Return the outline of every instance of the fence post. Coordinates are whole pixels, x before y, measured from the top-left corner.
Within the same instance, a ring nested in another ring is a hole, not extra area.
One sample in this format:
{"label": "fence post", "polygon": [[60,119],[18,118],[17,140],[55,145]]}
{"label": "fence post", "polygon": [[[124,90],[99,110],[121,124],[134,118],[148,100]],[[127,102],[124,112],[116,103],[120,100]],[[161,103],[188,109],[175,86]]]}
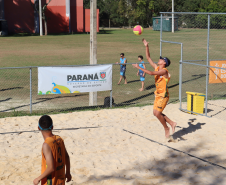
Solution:
{"label": "fence post", "polygon": [[180,105],[180,109],[182,109],[182,73],[183,67],[182,69],[183,55],[183,43],[181,43],[181,58],[179,66],[180,66],[179,69],[179,97]]}
{"label": "fence post", "polygon": [[112,108],[112,89],[110,92],[110,108]]}
{"label": "fence post", "polygon": [[172,0],[172,33],[174,33],[174,0]]}
{"label": "fence post", "polygon": [[32,68],[30,68],[30,114],[32,114]]}
{"label": "fence post", "polygon": [[209,64],[209,44],[210,28],[210,14],[208,14],[208,28],[207,43],[207,60],[206,75],[206,93],[205,102],[206,100],[205,105],[205,116],[207,116],[207,111],[208,95],[208,90],[209,74],[209,66],[208,68]]}

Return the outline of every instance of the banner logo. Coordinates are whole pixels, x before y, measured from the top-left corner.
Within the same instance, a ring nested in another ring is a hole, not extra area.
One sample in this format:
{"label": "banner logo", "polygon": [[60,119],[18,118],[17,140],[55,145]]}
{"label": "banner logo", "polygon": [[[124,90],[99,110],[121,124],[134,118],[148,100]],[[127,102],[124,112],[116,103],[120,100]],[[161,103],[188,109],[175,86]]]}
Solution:
{"label": "banner logo", "polygon": [[103,80],[106,76],[106,72],[100,72],[100,76]]}

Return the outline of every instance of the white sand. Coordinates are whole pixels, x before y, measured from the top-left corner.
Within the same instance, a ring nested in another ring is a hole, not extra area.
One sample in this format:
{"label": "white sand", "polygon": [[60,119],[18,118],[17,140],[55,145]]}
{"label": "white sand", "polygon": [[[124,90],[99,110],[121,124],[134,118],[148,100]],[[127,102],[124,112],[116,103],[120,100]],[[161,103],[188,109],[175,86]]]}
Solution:
{"label": "white sand", "polygon": [[[210,118],[188,114],[178,110],[178,104],[169,104],[163,112],[179,124],[173,138],[178,142],[166,142],[164,138],[164,129],[152,113],[152,106],[134,108],[79,112],[65,114],[51,115],[54,122],[54,129],[61,129],[53,132],[61,136],[64,140],[71,159],[71,173],[73,177],[73,181],[66,184],[75,185],[79,184],[86,185],[148,185],[157,184],[166,185],[171,184],[175,185],[198,184],[226,184],[226,149],[225,145],[226,137],[226,124],[225,119]],[[25,185],[31,185],[34,178],[40,175],[41,165],[41,148],[43,141],[41,133],[37,131],[38,116],[31,117],[20,117],[0,119],[0,185],[8,185],[12,184]],[[71,131],[66,129],[71,127]]]}

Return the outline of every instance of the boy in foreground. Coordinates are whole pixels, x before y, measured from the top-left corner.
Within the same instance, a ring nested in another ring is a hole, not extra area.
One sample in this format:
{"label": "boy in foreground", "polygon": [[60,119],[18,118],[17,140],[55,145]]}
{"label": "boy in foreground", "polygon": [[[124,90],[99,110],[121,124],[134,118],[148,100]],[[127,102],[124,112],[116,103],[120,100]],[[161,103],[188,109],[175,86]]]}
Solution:
{"label": "boy in foreground", "polygon": [[150,57],[148,42],[144,39],[143,40],[142,40],[146,49],[146,57],[151,66],[155,69],[155,71],[151,71],[141,68],[138,64],[134,64],[132,65],[140,70],[141,70],[147,74],[156,76],[155,77],[155,86],[156,84],[155,98],[153,112],[154,116],[156,116],[163,126],[165,131],[165,137],[170,140],[170,129],[167,125],[166,123],[170,124],[173,134],[175,131],[176,123],[171,120],[165,115],[162,112],[164,109],[169,99],[169,94],[167,85],[170,79],[170,75],[167,69],[166,69],[170,64],[170,60],[166,57],[162,58],[161,55],[158,64],[158,65],[154,63]]}
{"label": "boy in foreground", "polygon": [[[53,123],[51,117],[47,115],[43,115],[39,120],[39,124],[38,129],[40,130],[45,141],[43,144],[42,149],[42,162],[41,175],[35,179],[34,179],[33,183],[34,185],[38,185],[41,180],[41,185],[65,185],[65,181],[67,178],[67,182],[71,181],[70,166],[70,159],[62,139],[60,136],[53,135],[52,131],[53,127]],[[65,171],[65,166],[66,168],[66,174]]]}

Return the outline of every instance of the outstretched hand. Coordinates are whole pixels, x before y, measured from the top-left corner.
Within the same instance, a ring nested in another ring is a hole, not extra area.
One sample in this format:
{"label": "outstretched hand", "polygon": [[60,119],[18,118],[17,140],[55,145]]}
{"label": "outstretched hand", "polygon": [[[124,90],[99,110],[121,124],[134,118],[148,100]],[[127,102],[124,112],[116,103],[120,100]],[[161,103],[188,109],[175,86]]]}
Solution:
{"label": "outstretched hand", "polygon": [[143,37],[142,42],[143,42],[145,47],[147,47],[149,42],[147,42]]}
{"label": "outstretched hand", "polygon": [[133,64],[131,65],[135,68],[138,68],[139,65],[136,63],[137,64]]}

